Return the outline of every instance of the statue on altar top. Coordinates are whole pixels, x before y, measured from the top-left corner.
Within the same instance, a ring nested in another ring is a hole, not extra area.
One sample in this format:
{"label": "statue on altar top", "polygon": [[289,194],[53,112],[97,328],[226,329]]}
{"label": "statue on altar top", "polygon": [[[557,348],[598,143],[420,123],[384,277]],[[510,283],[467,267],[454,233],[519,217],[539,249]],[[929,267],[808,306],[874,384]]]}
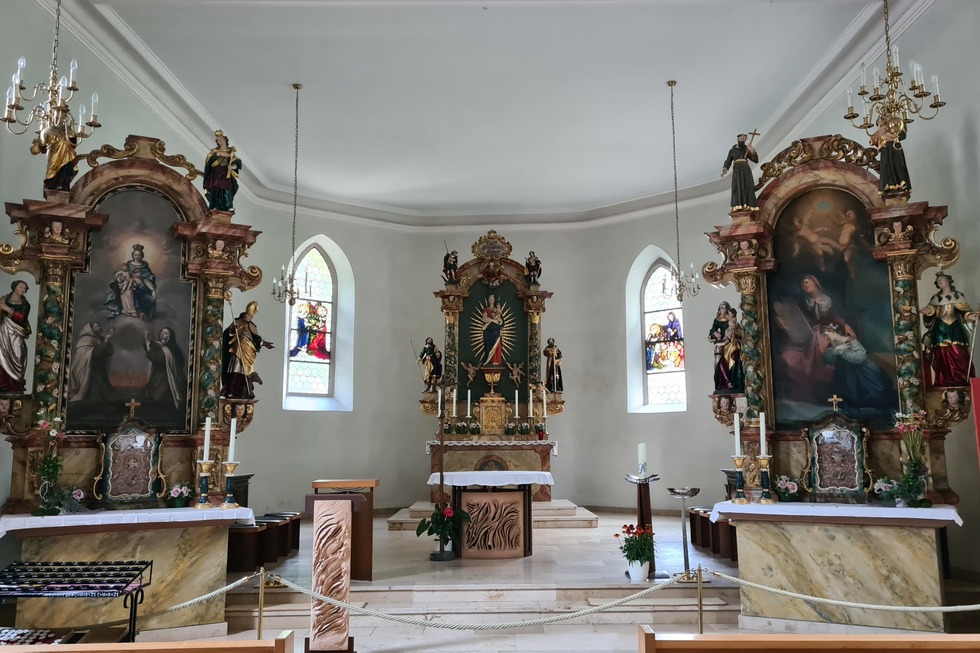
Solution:
{"label": "statue on altar top", "polygon": [[65,130],[50,126],[42,130],[39,135],[32,143],[29,151],[33,154],[47,154],[47,165],[45,177],[43,184],[45,189],[68,191],[72,180],[78,172],[76,146],[78,142],[78,137],[66,135]]}
{"label": "statue on altar top", "polygon": [[[757,211],[758,207],[753,176],[748,161],[759,163],[759,158],[751,140],[747,142],[748,134],[738,134],[736,144],[732,146],[723,165],[722,177],[726,176],[732,168],[732,182],[730,210],[735,211],[748,210]],[[752,132],[753,139],[757,132]]]}
{"label": "statue on altar top", "polygon": [[233,204],[234,198],[238,190],[238,178],[242,165],[241,160],[236,157],[237,149],[230,145],[227,137],[221,129],[214,132],[216,146],[207,155],[205,164],[203,185],[208,202],[208,209],[229,212],[234,212]]}
{"label": "statue on altar top", "polygon": [[879,150],[879,193],[892,192],[907,192],[911,190],[911,182],[901,141],[905,139],[907,135],[904,125],[899,126],[892,124],[883,117],[879,117],[877,130],[871,137],[871,143]]}

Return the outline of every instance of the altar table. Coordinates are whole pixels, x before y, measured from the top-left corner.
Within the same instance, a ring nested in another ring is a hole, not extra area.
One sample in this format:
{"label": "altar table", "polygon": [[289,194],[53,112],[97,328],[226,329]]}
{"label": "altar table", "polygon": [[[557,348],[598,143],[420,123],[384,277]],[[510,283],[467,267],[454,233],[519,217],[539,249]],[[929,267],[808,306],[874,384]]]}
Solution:
{"label": "altar table", "polygon": [[[462,541],[457,554],[461,557],[488,558],[509,558],[531,556],[533,550],[532,507],[532,484],[553,486],[553,478],[550,472],[537,471],[506,470],[502,471],[469,471],[445,472],[443,482],[452,488],[452,503],[454,510],[465,509],[470,515],[470,521],[464,523]],[[439,485],[440,473],[432,473],[428,481],[428,485]],[[505,486],[516,486],[517,490],[505,490]],[[516,492],[520,492],[520,497],[507,496]],[[481,490],[468,490],[472,486],[478,486]]]}
{"label": "altar table", "polygon": [[[942,606],[942,572],[939,529],[952,524],[962,525],[962,520],[953,506],[938,506],[931,508],[888,508],[869,505],[815,503],[736,504],[727,501],[713,506],[712,521],[725,517],[737,526],[739,577],[744,580],[801,594],[852,602],[881,605]],[[904,612],[883,612],[789,599],[760,590],[741,588],[741,628],[768,629],[780,620],[788,620],[796,632],[809,632],[801,622],[942,632],[947,628],[942,613]]]}
{"label": "altar table", "polygon": [[[0,535],[12,535],[22,540],[20,559],[41,562],[86,562],[128,559],[153,560],[153,584],[147,587],[141,613],[151,614],[218,589],[226,585],[226,563],[229,525],[236,522],[254,524],[254,514],[249,508],[200,510],[192,508],[122,510],[37,517],[26,515],[5,515],[0,518]],[[63,609],[53,607],[50,599],[18,599],[16,622],[18,628],[65,628],[127,619],[129,613],[120,602],[109,599],[77,599]],[[225,626],[225,596],[221,594],[195,606],[149,620],[142,628],[151,629],[208,624]]]}

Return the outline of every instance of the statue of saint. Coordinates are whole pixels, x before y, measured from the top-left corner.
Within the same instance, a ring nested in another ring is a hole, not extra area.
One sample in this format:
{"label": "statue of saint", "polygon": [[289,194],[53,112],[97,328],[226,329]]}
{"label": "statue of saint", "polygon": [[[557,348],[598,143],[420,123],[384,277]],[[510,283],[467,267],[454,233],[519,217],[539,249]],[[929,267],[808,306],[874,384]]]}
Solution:
{"label": "statue of saint", "polygon": [[547,338],[547,346],[543,349],[542,354],[545,358],[546,376],[546,389],[551,392],[563,392],[562,363],[562,351],[556,346],[554,338]]}
{"label": "statue of saint", "polygon": [[943,271],[936,275],[935,284],[938,290],[930,299],[929,304],[920,309],[926,331],[922,338],[926,361],[930,364],[933,374],[932,385],[945,387],[952,386],[968,386],[972,370],[970,346],[976,322],[980,314],[972,310],[965,296],[955,289],[952,277]]}
{"label": "statue of saint", "polygon": [[204,172],[204,184],[205,194],[208,200],[208,209],[229,212],[234,212],[233,205],[234,197],[238,189],[238,183],[237,179],[242,166],[241,160],[236,157],[236,148],[229,145],[228,139],[220,129],[214,133],[216,146],[207,155]]}
{"label": "statue of saint", "polygon": [[32,154],[47,154],[47,167],[43,184],[45,189],[69,191],[72,180],[77,173],[76,154],[77,137],[67,136],[64,130],[52,126],[43,129],[38,137],[32,143],[30,150]]}
{"label": "statue of saint", "polygon": [[252,301],[247,306],[245,312],[241,313],[223,332],[222,345],[222,397],[234,399],[254,399],[254,383],[262,384],[261,379],[255,371],[254,366],[259,348],[273,349],[273,343],[264,340],[258,333],[253,319],[258,309],[258,302]]}
{"label": "statue of saint", "polygon": [[27,351],[26,340],[32,333],[28,320],[31,306],[25,296],[28,286],[26,282],[19,280],[11,282],[11,292],[0,299],[0,392],[13,393],[22,393],[26,390],[24,376],[27,364]]}
{"label": "statue of saint", "polygon": [[749,210],[758,210],[758,204],[755,192],[753,175],[749,166],[749,160],[757,164],[759,159],[756,151],[752,145],[746,142],[748,138],[747,134],[738,134],[737,143],[731,148],[723,166],[722,177],[726,176],[730,169],[732,169],[732,181],[730,211]]}

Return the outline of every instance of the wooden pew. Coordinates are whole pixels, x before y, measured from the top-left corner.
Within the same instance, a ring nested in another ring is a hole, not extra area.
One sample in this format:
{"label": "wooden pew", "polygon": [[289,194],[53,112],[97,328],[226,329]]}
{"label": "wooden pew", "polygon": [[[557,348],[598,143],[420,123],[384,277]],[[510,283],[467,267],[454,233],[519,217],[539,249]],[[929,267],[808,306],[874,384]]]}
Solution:
{"label": "wooden pew", "polygon": [[294,636],[292,631],[283,631],[276,639],[254,640],[203,640],[176,642],[95,643],[91,644],[72,644],[58,645],[55,649],[50,645],[26,645],[17,647],[18,653],[27,653],[31,651],[38,651],[64,653],[185,653],[192,651],[196,653],[294,653]]}
{"label": "wooden pew", "polygon": [[968,651],[980,651],[980,634],[955,635],[906,633],[891,635],[799,634],[752,634],[742,633],[697,635],[675,634],[657,634],[652,627],[643,624],[639,629],[639,653],[701,653],[739,651],[763,651],[767,653],[829,653],[857,651],[877,652],[926,651],[933,653],[948,653]]}

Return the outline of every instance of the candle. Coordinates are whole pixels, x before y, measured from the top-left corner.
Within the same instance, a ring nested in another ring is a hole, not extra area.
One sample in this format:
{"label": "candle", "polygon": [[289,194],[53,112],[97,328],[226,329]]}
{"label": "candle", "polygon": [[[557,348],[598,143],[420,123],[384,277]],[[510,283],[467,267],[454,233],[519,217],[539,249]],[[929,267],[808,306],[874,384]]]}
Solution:
{"label": "candle", "polygon": [[467,413],[466,417],[468,418],[472,417],[471,410],[471,389],[467,388]]}
{"label": "candle", "polygon": [[867,84],[867,77],[866,64],[862,62],[861,67],[861,85],[862,89],[865,89]]}
{"label": "candle", "polygon": [[442,390],[441,386],[437,386],[437,407],[438,417],[442,417]]}
{"label": "candle", "polygon": [[766,456],[767,454],[766,435],[765,418],[765,412],[760,413],[760,456]]}
{"label": "candle", "polygon": [[230,428],[230,436],[228,454],[228,462],[235,462],[235,447],[237,427],[237,419],[232,417]]}
{"label": "candle", "polygon": [[202,460],[210,460],[209,456],[210,444],[211,422],[211,416],[206,416],[205,431],[203,450]]}
{"label": "candle", "polygon": [[547,393],[546,389],[544,385],[541,386],[542,395],[542,399],[543,409],[542,413],[544,418],[548,417],[547,416]]}
{"label": "candle", "polygon": [[939,86],[939,79],[938,75],[934,74],[930,77],[934,86],[934,93],[937,97],[940,95]]}
{"label": "candle", "polygon": [[514,415],[514,419],[519,417],[518,405],[519,401],[519,393],[518,389],[515,389]]}
{"label": "candle", "polygon": [[452,417],[457,417],[457,397],[458,389],[453,387],[453,404]]}
{"label": "candle", "polygon": [[734,438],[735,442],[734,446],[735,456],[741,456],[740,441],[740,415],[736,412],[734,415]]}
{"label": "candle", "polygon": [[847,92],[847,106],[849,111],[851,107],[853,107],[852,94],[852,89],[848,87]]}
{"label": "candle", "polygon": [[646,443],[639,443],[638,446],[638,466],[643,467],[647,462],[647,448]]}

